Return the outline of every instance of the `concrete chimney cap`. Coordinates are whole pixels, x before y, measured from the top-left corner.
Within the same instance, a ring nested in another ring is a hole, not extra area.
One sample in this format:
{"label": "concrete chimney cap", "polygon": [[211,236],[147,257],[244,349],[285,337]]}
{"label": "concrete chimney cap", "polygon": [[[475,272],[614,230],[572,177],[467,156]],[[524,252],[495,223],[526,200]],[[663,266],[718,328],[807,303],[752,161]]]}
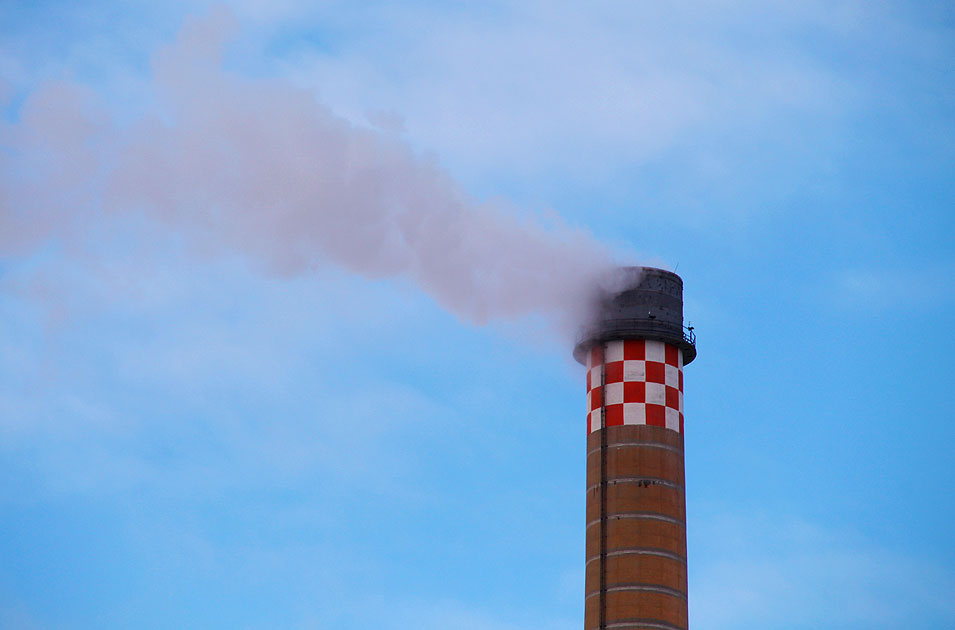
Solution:
{"label": "concrete chimney cap", "polygon": [[684,366],[696,358],[695,338],[693,332],[683,327],[683,281],[676,273],[662,269],[650,267],[618,267],[598,289],[594,298],[595,315],[591,323],[583,328],[574,349],[574,359],[586,364],[586,353],[593,346],[610,340],[631,339],[654,339],[675,345],[683,351]]}

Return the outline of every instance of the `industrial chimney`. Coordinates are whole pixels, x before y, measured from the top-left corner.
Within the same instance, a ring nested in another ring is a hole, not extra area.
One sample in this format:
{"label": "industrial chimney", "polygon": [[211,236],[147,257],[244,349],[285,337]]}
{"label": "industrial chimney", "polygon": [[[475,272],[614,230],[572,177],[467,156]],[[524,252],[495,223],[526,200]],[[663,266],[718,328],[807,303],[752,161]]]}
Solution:
{"label": "industrial chimney", "polygon": [[685,630],[688,625],[684,474],[683,366],[695,359],[696,351],[692,330],[683,328],[682,279],[674,273],[655,268],[629,267],[618,269],[609,289],[597,298],[597,316],[575,347],[574,358],[587,366],[587,466],[585,630]]}

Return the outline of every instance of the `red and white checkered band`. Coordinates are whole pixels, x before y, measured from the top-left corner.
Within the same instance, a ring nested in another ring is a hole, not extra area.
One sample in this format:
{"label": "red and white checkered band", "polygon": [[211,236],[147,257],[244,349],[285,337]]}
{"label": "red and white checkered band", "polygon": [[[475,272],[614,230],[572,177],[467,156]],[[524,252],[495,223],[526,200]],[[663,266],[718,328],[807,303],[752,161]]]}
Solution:
{"label": "red and white checkered band", "polygon": [[588,352],[587,369],[587,415],[588,433],[602,428],[627,424],[644,424],[665,427],[682,433],[684,420],[683,395],[683,359],[681,350],[676,346],[659,341],[638,339],[611,341]]}

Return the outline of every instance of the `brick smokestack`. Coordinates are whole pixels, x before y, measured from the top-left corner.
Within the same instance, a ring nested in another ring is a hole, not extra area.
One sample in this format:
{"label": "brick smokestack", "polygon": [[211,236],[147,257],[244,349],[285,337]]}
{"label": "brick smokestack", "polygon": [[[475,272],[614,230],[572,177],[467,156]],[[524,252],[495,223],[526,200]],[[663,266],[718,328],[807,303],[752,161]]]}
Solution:
{"label": "brick smokestack", "polygon": [[573,353],[576,359],[587,366],[587,466],[585,630],[686,630],[688,621],[684,472],[683,367],[697,356],[692,331],[683,328],[682,279],[674,273],[654,268],[629,267],[618,269],[613,288],[599,296],[596,320],[583,334]]}

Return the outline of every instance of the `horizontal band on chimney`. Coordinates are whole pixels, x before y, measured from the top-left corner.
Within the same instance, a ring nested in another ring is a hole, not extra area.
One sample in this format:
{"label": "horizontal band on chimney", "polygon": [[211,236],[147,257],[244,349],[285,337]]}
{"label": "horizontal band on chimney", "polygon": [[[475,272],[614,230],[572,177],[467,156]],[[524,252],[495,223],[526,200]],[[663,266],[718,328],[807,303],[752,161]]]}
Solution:
{"label": "horizontal band on chimney", "polygon": [[[653,477],[628,477],[624,478],[606,479],[606,485],[627,484],[643,484],[647,486],[656,485],[662,486],[677,490],[681,492],[685,491],[684,486],[665,479]],[[602,482],[588,487],[587,493],[602,486]]]}
{"label": "horizontal band on chimney", "polygon": [[[662,521],[678,525],[685,527],[685,522],[667,515],[655,512],[629,512],[625,513],[620,513],[608,514],[605,520],[628,519],[641,519]],[[596,519],[586,523],[586,528],[590,528],[593,525],[601,523],[601,519]]]}
{"label": "horizontal band on chimney", "polygon": [[687,597],[686,593],[663,586],[650,584],[618,584],[606,588],[605,591],[597,590],[587,594],[585,599],[598,596],[603,592],[609,593],[618,592],[652,592],[666,595],[686,601]]}
{"label": "horizontal band on chimney", "polygon": [[623,620],[605,624],[602,628],[618,630],[686,630],[686,628],[672,624],[662,620],[648,619],[641,619],[637,620]]}
{"label": "horizontal band on chimney", "polygon": [[[630,442],[616,442],[607,444],[606,449],[630,447],[636,447],[659,448],[683,455],[685,450],[659,442],[651,442],[647,441],[641,442],[632,441]],[[599,452],[603,449],[599,446],[587,452],[588,456]]]}
{"label": "horizontal band on chimney", "polygon": [[[686,559],[679,555],[666,550],[654,548],[630,548],[628,549],[619,549],[607,552],[604,557],[624,556],[629,555],[645,555],[662,557],[674,560],[681,563],[686,564]],[[598,554],[586,560],[585,566],[595,561],[599,560],[602,556]]]}

